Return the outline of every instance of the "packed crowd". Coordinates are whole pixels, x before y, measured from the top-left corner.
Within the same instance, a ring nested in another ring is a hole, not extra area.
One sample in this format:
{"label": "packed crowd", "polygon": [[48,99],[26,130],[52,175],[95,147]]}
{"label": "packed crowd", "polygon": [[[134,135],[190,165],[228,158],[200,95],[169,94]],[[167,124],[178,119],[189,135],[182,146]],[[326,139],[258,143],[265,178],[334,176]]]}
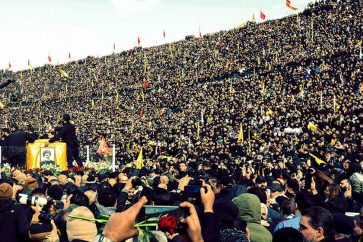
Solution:
{"label": "packed crowd", "polygon": [[[362,236],[363,199],[362,86],[362,2],[357,0],[328,1],[312,4],[300,14],[258,24],[251,22],[241,28],[151,48],[139,48],[100,58],[91,57],[59,66],[47,66],[15,73],[1,73],[18,79],[23,89],[21,100],[15,103],[7,103],[1,111],[1,127],[9,127],[12,122],[33,133],[44,135],[50,125],[54,126],[63,113],[69,113],[74,121],[81,144],[95,146],[99,135],[103,134],[109,142],[116,144],[118,171],[104,174],[82,169],[55,175],[48,171],[39,173],[16,170],[3,174],[0,189],[0,225],[12,219],[17,223],[0,227],[0,237],[12,241],[41,240],[45,238],[52,241],[121,241],[138,235],[140,240],[161,241],[180,241],[188,237],[191,241],[336,241],[358,241]],[[153,225],[143,227],[141,207],[145,205],[175,205],[184,208],[184,216],[172,216],[166,213]],[[20,194],[47,199],[44,205],[28,206]],[[135,161],[142,148],[144,163],[142,169],[135,169]],[[65,70],[69,77],[61,77],[59,69]]]}

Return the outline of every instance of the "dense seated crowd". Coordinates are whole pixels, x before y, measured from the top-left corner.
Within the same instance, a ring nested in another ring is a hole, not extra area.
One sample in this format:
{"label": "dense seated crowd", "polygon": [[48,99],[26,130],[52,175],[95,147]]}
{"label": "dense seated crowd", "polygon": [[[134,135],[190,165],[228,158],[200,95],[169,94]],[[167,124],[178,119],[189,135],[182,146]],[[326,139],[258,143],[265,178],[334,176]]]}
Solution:
{"label": "dense seated crowd", "polygon": [[[241,28],[151,48],[139,48],[100,58],[91,57],[59,66],[47,65],[33,70],[2,74],[19,80],[23,91],[20,101],[8,104],[1,111],[1,127],[9,127],[13,122],[37,136],[45,134],[49,126],[55,124],[63,113],[69,113],[74,121],[81,144],[95,146],[99,135],[103,134],[110,143],[116,143],[118,171],[104,174],[81,169],[56,175],[48,171],[37,173],[16,169],[7,175],[3,173],[0,189],[0,229],[0,237],[8,241],[47,240],[56,241],[122,241],[138,235],[140,240],[148,238],[152,241],[180,241],[187,238],[193,241],[336,241],[361,241],[363,191],[362,76],[362,2],[357,0],[327,1],[312,4],[300,14],[258,24],[251,22]],[[158,229],[152,226],[144,228],[137,215],[144,204],[181,206],[187,211],[184,217],[164,216],[157,221]],[[20,194],[49,199],[45,206],[14,205],[13,200],[20,201]],[[144,163],[141,169],[135,169],[135,161],[142,148]],[[69,77],[61,76],[59,70],[64,70]],[[11,132],[5,128],[2,132],[7,135]],[[15,225],[5,221],[15,220]]]}

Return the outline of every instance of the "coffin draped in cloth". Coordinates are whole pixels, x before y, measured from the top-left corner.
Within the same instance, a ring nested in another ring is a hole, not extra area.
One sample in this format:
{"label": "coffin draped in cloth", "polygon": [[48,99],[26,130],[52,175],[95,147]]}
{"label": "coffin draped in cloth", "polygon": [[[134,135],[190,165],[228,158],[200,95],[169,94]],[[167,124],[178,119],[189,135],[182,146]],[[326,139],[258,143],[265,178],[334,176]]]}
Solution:
{"label": "coffin draped in cloth", "polygon": [[64,170],[68,169],[67,168],[67,164],[66,143],[62,142],[58,142],[50,143],[48,147],[45,147],[45,143],[49,140],[47,139],[40,139],[32,143],[28,143],[26,147],[26,160],[27,170],[31,169],[44,167],[47,164],[52,164],[60,167]]}

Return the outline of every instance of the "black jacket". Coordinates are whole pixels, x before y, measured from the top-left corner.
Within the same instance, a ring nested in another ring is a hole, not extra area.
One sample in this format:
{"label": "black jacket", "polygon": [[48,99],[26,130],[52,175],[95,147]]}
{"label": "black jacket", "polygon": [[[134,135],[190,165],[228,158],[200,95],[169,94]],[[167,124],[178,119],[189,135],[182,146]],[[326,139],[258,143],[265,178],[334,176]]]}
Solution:
{"label": "black jacket", "polygon": [[205,242],[218,242],[220,241],[219,236],[220,232],[218,224],[218,220],[215,213],[213,213],[207,212],[209,213],[204,213],[204,222],[202,225],[202,235]]}
{"label": "black jacket", "polygon": [[68,122],[61,128],[56,128],[56,132],[57,132],[55,136],[48,141],[51,143],[57,141],[61,139],[62,139],[62,141],[66,143],[68,147],[77,147],[79,146],[78,139],[77,139],[74,125]]}
{"label": "black jacket", "polygon": [[0,240],[8,242],[24,242],[28,241],[29,222],[28,217],[24,210],[18,206],[14,204],[12,200],[0,200]]}
{"label": "black jacket", "polygon": [[26,152],[25,151],[26,143],[29,142],[33,142],[35,141],[31,136],[30,134],[26,132],[19,129],[10,134],[10,135],[7,140],[8,152],[8,156],[10,157],[18,155],[25,155]]}

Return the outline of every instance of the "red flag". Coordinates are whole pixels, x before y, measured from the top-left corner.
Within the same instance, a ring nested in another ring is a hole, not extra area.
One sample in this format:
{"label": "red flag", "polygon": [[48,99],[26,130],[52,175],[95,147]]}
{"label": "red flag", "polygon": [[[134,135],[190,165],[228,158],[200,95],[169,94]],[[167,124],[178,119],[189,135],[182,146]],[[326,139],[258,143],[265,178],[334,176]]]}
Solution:
{"label": "red flag", "polygon": [[28,59],[28,66],[30,66],[30,59]]}
{"label": "red flag", "polygon": [[199,37],[202,38],[201,30],[200,29],[200,24],[199,26]]}
{"label": "red flag", "polygon": [[49,54],[48,56],[48,60],[51,64],[52,60]]}
{"label": "red flag", "polygon": [[116,45],[115,47],[115,42],[113,45],[113,49],[115,52]]}
{"label": "red flag", "polygon": [[163,33],[163,37],[166,38],[166,34],[164,29]]}
{"label": "red flag", "polygon": [[225,44],[223,42],[219,41],[215,44],[219,47],[221,47]]}
{"label": "red flag", "polygon": [[144,80],[143,83],[143,87],[146,92],[147,87],[148,89],[148,84],[146,80]]}
{"label": "red flag", "polygon": [[69,59],[71,59],[71,54],[70,51],[68,57],[69,55]]}
{"label": "red flag", "polygon": [[286,0],[286,7],[290,8],[290,9],[295,11],[299,9],[291,5],[291,1],[290,0]]}
{"label": "red flag", "polygon": [[265,20],[266,16],[260,9],[260,18],[263,20]]}
{"label": "red flag", "polygon": [[9,61],[8,68],[9,69],[12,67],[10,62]]}
{"label": "red flag", "polygon": [[138,45],[142,44],[141,43],[140,37],[138,37]]}

